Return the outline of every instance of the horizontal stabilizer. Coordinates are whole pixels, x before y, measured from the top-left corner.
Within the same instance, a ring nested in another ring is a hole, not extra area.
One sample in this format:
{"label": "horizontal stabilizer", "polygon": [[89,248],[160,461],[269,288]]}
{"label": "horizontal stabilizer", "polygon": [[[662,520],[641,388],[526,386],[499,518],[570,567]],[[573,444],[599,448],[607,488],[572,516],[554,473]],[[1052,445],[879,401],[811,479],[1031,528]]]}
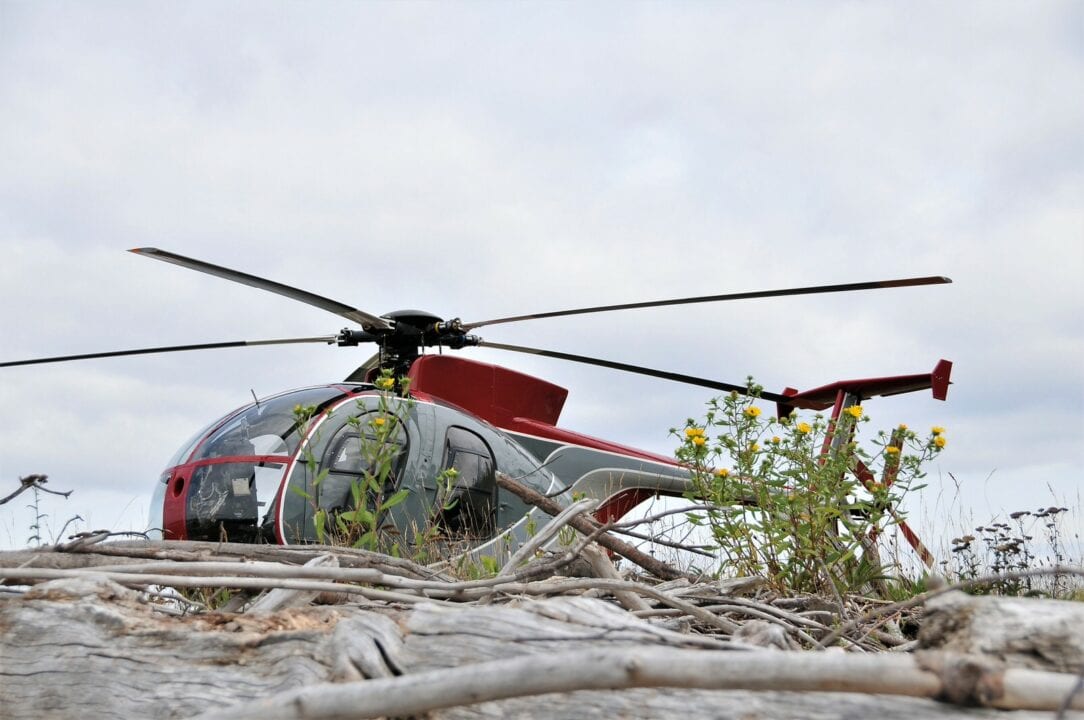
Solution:
{"label": "horizontal stabilizer", "polygon": [[930,389],[934,398],[940,400],[946,400],[953,362],[941,359],[930,373],[839,381],[824,386],[801,392],[793,388],[786,388],[782,394],[794,402],[777,402],[777,410],[780,417],[788,415],[797,407],[815,410],[822,410],[833,406],[840,392],[852,394],[858,397],[860,401],[873,397],[894,395]]}

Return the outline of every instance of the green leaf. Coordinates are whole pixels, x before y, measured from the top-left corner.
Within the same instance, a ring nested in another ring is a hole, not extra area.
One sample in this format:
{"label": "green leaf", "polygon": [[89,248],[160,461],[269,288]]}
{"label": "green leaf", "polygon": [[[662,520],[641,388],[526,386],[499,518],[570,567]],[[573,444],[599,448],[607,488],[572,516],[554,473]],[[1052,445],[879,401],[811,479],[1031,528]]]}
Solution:
{"label": "green leaf", "polygon": [[385,500],[383,504],[383,509],[390,509],[400,504],[410,496],[410,491],[404,488],[398,491]]}
{"label": "green leaf", "polygon": [[374,531],[370,530],[361,536],[353,545],[356,548],[360,548],[371,549],[375,548],[376,542],[376,536]]}
{"label": "green leaf", "polygon": [[357,509],[340,513],[339,516],[344,522],[359,524],[366,527],[370,527],[375,523],[375,518],[372,512],[364,508],[357,508]]}

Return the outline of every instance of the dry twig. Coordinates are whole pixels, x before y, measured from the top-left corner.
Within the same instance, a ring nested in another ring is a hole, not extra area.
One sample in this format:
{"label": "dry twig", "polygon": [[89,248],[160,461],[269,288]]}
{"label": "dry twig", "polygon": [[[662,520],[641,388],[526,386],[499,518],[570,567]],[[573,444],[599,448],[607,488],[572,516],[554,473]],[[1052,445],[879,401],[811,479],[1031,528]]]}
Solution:
{"label": "dry twig", "polygon": [[[628,544],[609,535],[599,536],[599,544],[620,555],[652,574],[662,579],[673,579],[689,576]],[[559,515],[563,509],[560,505],[528,487],[501,473],[497,473],[496,480],[498,486],[511,492],[530,504],[553,516]],[[600,527],[598,522],[581,517],[571,518],[568,524],[584,535],[589,535]]]}
{"label": "dry twig", "polygon": [[60,492],[49,489],[43,486],[47,481],[47,475],[41,474],[33,474],[19,478],[20,487],[8,495],[0,499],[0,505],[6,504],[22,493],[32,488],[50,494],[61,496],[66,498],[70,496],[73,491]]}

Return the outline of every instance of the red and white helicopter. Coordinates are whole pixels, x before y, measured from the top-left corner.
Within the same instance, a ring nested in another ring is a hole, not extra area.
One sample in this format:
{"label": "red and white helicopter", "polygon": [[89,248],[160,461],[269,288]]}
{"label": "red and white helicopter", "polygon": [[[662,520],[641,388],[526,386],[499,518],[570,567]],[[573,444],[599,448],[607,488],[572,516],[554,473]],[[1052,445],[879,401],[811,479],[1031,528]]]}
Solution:
{"label": "red and white helicopter", "polygon": [[[396,449],[382,492],[401,496],[376,523],[401,531],[434,523],[451,533],[473,539],[476,549],[504,540],[514,544],[526,540],[532,508],[516,496],[498,489],[495,479],[498,470],[559,501],[569,503],[574,493],[600,500],[596,515],[601,521],[615,520],[652,495],[682,495],[690,488],[690,472],[675,459],[556,427],[568,391],[547,381],[506,368],[442,353],[473,346],[540,355],[724,391],[746,393],[744,386],[572,354],[486,341],[472,333],[481,327],[535,319],[673,305],[951,283],[939,276],[715,295],[564,310],[465,323],[410,309],[379,316],[287,285],[154,248],[136,248],[134,253],[282,295],[338,315],[356,325],[325,336],[158,347],[2,362],[0,367],[133,355],[274,344],[314,343],[350,346],[373,342],[379,352],[343,381],[289,391],[257,400],[209,423],[179,449],[153,487],[152,522],[166,539],[203,539],[292,544],[318,541],[318,512],[344,511],[357,501],[357,480],[370,470],[360,448],[377,418],[395,414],[395,432],[381,439]],[[941,359],[929,373],[842,381],[805,391],[762,392],[759,398],[776,403],[781,416],[796,409],[831,410],[833,421],[847,408],[868,398],[931,389],[934,399],[946,399],[952,363]],[[409,379],[407,394],[391,393],[373,383],[390,377]],[[902,532],[928,564],[933,559],[905,524]],[[865,483],[874,481],[868,469],[860,465],[854,471]],[[454,488],[447,488],[448,469],[454,470]],[[310,416],[299,418],[297,407],[311,408]]]}

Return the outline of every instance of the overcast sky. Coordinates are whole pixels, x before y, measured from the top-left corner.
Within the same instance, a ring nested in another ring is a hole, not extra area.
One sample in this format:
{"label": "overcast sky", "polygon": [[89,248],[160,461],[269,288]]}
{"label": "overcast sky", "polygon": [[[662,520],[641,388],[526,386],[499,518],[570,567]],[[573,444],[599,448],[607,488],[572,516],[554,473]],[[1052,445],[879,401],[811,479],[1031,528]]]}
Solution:
{"label": "overcast sky", "polygon": [[[989,3],[298,3],[0,2],[0,360],[171,344],[334,334],[343,319],[284,298],[126,253],[127,248],[152,245],[304,288],[373,313],[416,307],[467,321],[587,305],[934,274],[952,277],[953,285],[648,310],[497,326],[480,333],[489,339],[601,357],[733,382],[752,374],[770,390],[809,388],[839,379],[929,371],[942,356],[956,363],[948,403],[923,394],[867,402],[875,427],[946,425],[949,442],[911,516],[933,546],[948,542],[946,523],[978,523],[1020,509],[1066,504],[1080,527],[1084,410],[1084,4],[1069,2]],[[86,519],[72,528],[143,528],[153,483],[171,454],[194,430],[257,395],[342,379],[371,351],[295,345],[0,369],[0,496],[28,473],[42,472],[72,499],[44,506],[51,532],[76,512]],[[571,390],[561,426],[662,452],[673,451],[668,429],[701,412],[710,392],[551,360],[475,350],[469,356],[545,377]],[[22,499],[0,508],[0,547],[25,545],[31,521]]]}

